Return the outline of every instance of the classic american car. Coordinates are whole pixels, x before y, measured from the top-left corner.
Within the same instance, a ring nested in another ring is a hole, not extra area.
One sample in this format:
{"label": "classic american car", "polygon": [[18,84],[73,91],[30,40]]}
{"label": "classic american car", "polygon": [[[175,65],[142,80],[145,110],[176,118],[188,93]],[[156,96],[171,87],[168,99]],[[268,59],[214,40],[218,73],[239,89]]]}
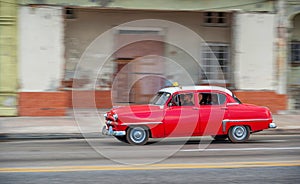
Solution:
{"label": "classic american car", "polygon": [[104,115],[105,119],[105,125],[102,130],[102,134],[116,137],[120,141],[135,145],[142,145],[147,143],[149,138],[181,137],[200,136],[211,136],[216,140],[224,140],[228,138],[230,141],[235,143],[247,141],[251,133],[258,132],[270,128],[276,128],[276,124],[273,121],[271,113],[268,108],[248,104],[244,104],[229,90],[225,88],[216,86],[187,86],[183,87],[169,87],[160,90],[147,105],[138,105],[122,106],[113,108]]}

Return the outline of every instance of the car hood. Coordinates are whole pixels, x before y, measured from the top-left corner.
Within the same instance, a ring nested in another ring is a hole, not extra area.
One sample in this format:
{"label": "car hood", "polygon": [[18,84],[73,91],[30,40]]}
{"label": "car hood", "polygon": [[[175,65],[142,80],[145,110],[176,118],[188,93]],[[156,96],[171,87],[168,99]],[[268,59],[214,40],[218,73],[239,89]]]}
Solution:
{"label": "car hood", "polygon": [[153,105],[133,105],[129,106],[123,106],[115,108],[112,109],[113,113],[118,115],[118,121],[125,123],[145,122],[161,122],[164,116],[164,110],[163,106]]}

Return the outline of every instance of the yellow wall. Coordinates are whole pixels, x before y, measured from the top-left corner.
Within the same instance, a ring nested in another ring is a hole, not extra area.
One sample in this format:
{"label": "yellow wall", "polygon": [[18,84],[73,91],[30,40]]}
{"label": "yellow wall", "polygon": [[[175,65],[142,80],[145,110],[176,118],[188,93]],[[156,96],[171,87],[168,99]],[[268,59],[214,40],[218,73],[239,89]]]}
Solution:
{"label": "yellow wall", "polygon": [[0,1],[0,116],[13,116],[17,115],[17,94],[16,96],[17,88],[17,43],[17,8],[18,8],[16,0],[8,0],[4,1]]}

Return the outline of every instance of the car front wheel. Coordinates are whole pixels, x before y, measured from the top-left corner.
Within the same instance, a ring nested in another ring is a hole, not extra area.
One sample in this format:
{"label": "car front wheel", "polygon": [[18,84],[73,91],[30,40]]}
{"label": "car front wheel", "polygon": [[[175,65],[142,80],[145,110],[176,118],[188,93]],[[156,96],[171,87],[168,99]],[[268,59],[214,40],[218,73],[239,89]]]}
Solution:
{"label": "car front wheel", "polygon": [[135,145],[142,145],[146,144],[149,138],[149,133],[147,129],[143,127],[137,126],[133,127],[129,127],[127,130],[126,138],[128,142],[129,143]]}
{"label": "car front wheel", "polygon": [[228,137],[230,141],[235,143],[244,142],[248,139],[250,135],[250,131],[249,127],[245,126],[234,126],[230,128],[228,133]]}

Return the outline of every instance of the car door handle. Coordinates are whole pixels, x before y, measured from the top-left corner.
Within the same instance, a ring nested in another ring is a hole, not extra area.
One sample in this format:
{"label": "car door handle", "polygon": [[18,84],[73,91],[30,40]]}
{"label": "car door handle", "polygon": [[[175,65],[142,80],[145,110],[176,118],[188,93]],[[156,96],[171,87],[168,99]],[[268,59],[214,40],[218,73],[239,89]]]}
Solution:
{"label": "car door handle", "polygon": [[229,108],[227,107],[221,107],[222,110],[227,110]]}
{"label": "car door handle", "polygon": [[194,110],[200,110],[200,108],[196,107],[191,108]]}

